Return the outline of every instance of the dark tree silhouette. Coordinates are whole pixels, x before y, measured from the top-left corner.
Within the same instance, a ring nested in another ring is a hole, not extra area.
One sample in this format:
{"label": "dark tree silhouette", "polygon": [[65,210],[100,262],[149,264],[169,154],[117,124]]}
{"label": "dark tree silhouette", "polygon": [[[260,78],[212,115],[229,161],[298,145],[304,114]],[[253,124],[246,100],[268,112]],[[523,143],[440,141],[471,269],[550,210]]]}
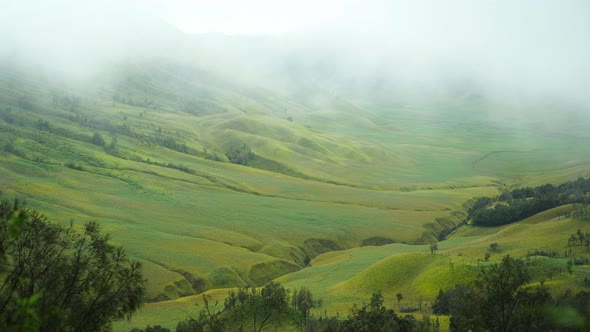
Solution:
{"label": "dark tree silhouette", "polygon": [[33,330],[60,331],[96,331],[108,329],[112,321],[117,319],[130,318],[143,302],[145,287],[141,264],[127,258],[122,248],[112,246],[109,242],[109,236],[100,233],[99,225],[95,222],[87,223],[79,232],[71,224],[66,227],[50,223],[39,213],[3,201],[0,205],[0,238],[3,257],[6,257],[2,272],[5,276],[0,284],[0,330],[25,330],[29,328]]}
{"label": "dark tree silhouette", "polygon": [[446,292],[440,292],[433,307],[435,313],[451,315],[451,329],[458,331],[503,331],[547,330],[548,321],[541,311],[533,309],[550,303],[551,298],[545,286],[535,287],[526,287],[530,279],[526,267],[522,261],[505,256],[501,263],[482,269],[479,278],[470,285],[460,285]]}
{"label": "dark tree silhouette", "polygon": [[430,245],[429,248],[432,255],[438,250],[438,244],[436,243],[434,243]]}

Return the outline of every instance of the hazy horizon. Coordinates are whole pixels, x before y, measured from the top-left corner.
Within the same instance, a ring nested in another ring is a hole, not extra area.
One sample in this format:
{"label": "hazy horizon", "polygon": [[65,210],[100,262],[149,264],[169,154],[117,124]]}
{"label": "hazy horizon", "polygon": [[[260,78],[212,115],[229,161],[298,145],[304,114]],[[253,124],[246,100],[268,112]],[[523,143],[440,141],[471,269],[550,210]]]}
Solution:
{"label": "hazy horizon", "polygon": [[0,56],[50,71],[76,76],[108,71],[115,63],[160,58],[178,60],[252,84],[289,89],[296,83],[315,84],[327,89],[357,86],[363,91],[383,87],[384,91],[403,89],[445,94],[449,90],[464,89],[500,100],[528,101],[555,100],[583,108],[590,106],[586,87],[590,85],[590,46],[586,38],[590,30],[590,4],[583,1],[520,1],[392,1],[328,1],[317,4],[311,1],[284,3],[265,1],[242,2],[232,1],[114,1],[83,3],[66,0],[45,2],[25,1],[5,5],[6,18],[0,24],[4,47]]}

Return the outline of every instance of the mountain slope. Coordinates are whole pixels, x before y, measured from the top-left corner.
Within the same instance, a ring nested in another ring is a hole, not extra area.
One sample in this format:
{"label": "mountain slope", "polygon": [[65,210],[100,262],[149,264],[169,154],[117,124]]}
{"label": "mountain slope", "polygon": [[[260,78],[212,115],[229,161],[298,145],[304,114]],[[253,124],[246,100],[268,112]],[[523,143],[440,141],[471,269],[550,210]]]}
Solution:
{"label": "mountain slope", "polygon": [[214,288],[257,285],[302,268],[305,262],[323,253],[378,243],[427,243],[436,240],[445,229],[455,227],[462,219],[462,204],[473,197],[497,194],[505,185],[536,180],[528,175],[555,176],[555,180],[577,176],[589,161],[588,145],[570,146],[545,165],[532,165],[530,170],[489,163],[493,150],[514,151],[518,139],[539,158],[555,150],[534,150],[536,146],[566,147],[570,138],[546,136],[541,132],[518,132],[506,127],[491,127],[476,115],[460,116],[480,106],[465,99],[456,113],[437,113],[435,101],[425,102],[425,106],[384,107],[357,106],[341,97],[325,94],[321,99],[302,101],[261,88],[245,87],[200,69],[161,61],[136,64],[121,64],[116,73],[105,72],[92,81],[77,84],[33,70],[4,66],[0,80],[0,187],[5,196],[25,198],[30,206],[47,212],[50,218],[61,222],[98,220],[118,244],[124,245],[130,254],[146,263],[150,301],[172,299]]}

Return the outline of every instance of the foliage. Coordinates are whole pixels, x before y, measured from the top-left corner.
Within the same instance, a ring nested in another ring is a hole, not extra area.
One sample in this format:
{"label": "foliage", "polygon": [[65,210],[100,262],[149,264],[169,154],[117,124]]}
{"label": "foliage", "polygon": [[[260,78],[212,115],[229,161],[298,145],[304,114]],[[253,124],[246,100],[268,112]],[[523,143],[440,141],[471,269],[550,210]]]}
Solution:
{"label": "foliage", "polygon": [[19,325],[18,329],[76,331],[82,330],[91,331],[107,330],[114,319],[130,318],[143,302],[145,284],[140,263],[128,259],[122,249],[108,244],[109,236],[101,234],[97,223],[91,222],[85,225],[80,233],[71,225],[67,227],[51,224],[40,213],[4,202],[0,204],[0,231],[2,243],[2,252],[6,257],[5,275],[0,286],[0,327],[8,329]]}
{"label": "foliage", "polygon": [[431,243],[429,247],[431,254],[434,254],[437,250],[438,252],[438,244],[436,243]]}
{"label": "foliage", "polygon": [[[289,292],[280,283],[270,282],[259,290],[255,288],[240,288],[236,291],[230,291],[221,309],[216,309],[211,306],[206,295],[203,295],[204,305],[196,316],[189,316],[187,320],[181,321],[177,324],[176,330],[189,332],[198,331],[220,331],[249,329],[250,326],[252,331],[260,331],[270,324],[279,322],[286,316],[294,316],[296,311],[289,307]],[[295,299],[293,303],[297,302]]]}
{"label": "foliage", "polygon": [[[578,180],[566,182],[557,186],[547,184],[533,188],[529,187],[517,189],[507,192],[493,199],[486,197],[478,199],[468,211],[468,219],[471,219],[472,225],[483,226],[497,226],[507,224],[524,219],[540,212],[565,204],[577,203],[588,204],[590,201],[590,178],[579,178]],[[578,213],[582,216],[586,216],[586,210],[580,208]]]}
{"label": "foliage", "polygon": [[383,297],[381,291],[377,291],[372,294],[369,306],[365,305],[359,308],[355,306],[352,308],[351,313],[348,318],[341,323],[338,330],[341,331],[364,331],[368,332],[379,331],[414,331],[416,325],[415,320],[410,316],[400,317],[391,309],[386,308],[383,304]]}
{"label": "foliage", "polygon": [[525,287],[530,280],[527,268],[522,261],[505,256],[501,263],[482,269],[479,278],[471,284],[458,286],[446,292],[440,292],[433,306],[433,313],[451,315],[451,329],[458,331],[470,330],[475,331],[499,331],[542,330],[549,328],[548,320],[541,311],[544,306],[551,303],[551,298],[546,287]]}
{"label": "foliage", "polygon": [[568,239],[568,247],[577,245],[581,246],[585,246],[588,251],[590,251],[590,233],[586,232],[584,233],[579,227],[577,231],[575,234],[571,234],[569,238]]}
{"label": "foliage", "polygon": [[236,146],[231,147],[226,154],[226,155],[230,161],[235,164],[246,165],[250,160],[254,158],[254,154],[251,150],[250,147],[245,144],[241,144]]}
{"label": "foliage", "polygon": [[590,330],[590,314],[587,309],[590,308],[590,292],[586,291],[581,291],[575,294],[571,290],[567,289],[561,296],[557,297],[556,302],[554,307],[546,311],[551,320],[553,325],[559,328],[560,331],[586,331]]}
{"label": "foliage", "polygon": [[99,132],[95,132],[92,137],[91,142],[93,144],[99,146],[104,147],[106,143],[104,139],[100,133]]}
{"label": "foliage", "polygon": [[295,308],[300,315],[300,325],[305,325],[310,314],[311,309],[315,307],[318,304],[313,300],[313,296],[311,292],[308,288],[303,287],[303,288],[294,290],[292,296],[292,300],[291,304],[293,308]]}
{"label": "foliage", "polygon": [[191,317],[187,320],[179,322],[176,328],[176,332],[213,331],[224,331],[245,330],[260,331],[268,327],[272,329],[292,327],[300,328],[306,331],[407,331],[434,332],[440,330],[440,323],[426,315],[419,322],[411,316],[400,317],[391,309],[386,308],[383,303],[384,299],[380,291],[373,292],[369,304],[359,307],[353,306],[350,314],[346,319],[342,320],[337,317],[316,317],[310,316],[310,309],[320,304],[313,300],[313,296],[309,290],[305,288],[293,290],[289,307],[288,292],[282,285],[276,283],[268,283],[260,291],[242,288],[237,291],[230,291],[229,296],[225,299],[223,309],[218,311],[211,310],[205,296],[205,308],[200,311],[199,318]]}
{"label": "foliage", "polygon": [[195,331],[223,331],[228,326],[227,322],[221,318],[223,311],[214,309],[209,305],[209,300],[205,294],[203,294],[204,305],[202,309],[196,317],[190,316],[188,320],[179,322],[177,325],[176,330],[177,332],[188,331],[186,332]]}

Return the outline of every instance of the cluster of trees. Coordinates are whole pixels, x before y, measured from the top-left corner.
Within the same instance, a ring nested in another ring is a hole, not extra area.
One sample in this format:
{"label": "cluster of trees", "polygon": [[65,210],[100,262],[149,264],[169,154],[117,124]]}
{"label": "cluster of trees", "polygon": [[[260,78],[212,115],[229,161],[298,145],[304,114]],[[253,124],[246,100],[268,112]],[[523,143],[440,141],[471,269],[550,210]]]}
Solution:
{"label": "cluster of trees", "polygon": [[52,125],[49,121],[39,119],[35,124],[36,128],[43,131],[49,132],[53,134],[72,139],[80,141],[87,142],[92,144],[99,145],[94,142],[95,137],[79,133],[76,133],[68,129]]}
{"label": "cluster of trees", "polygon": [[[95,132],[91,137],[83,134],[74,133],[64,128],[51,126],[50,122],[39,120],[36,125],[40,129],[62,136],[89,143],[103,148],[108,154],[124,159],[131,159],[136,161],[179,170],[186,173],[195,174],[195,171],[185,166],[171,163],[164,163],[142,158],[138,156],[131,158],[120,153],[117,147],[118,138],[112,137],[109,145],[101,133]],[[159,134],[156,136],[143,135],[130,131],[126,133],[131,137],[139,139],[144,143],[153,144],[168,148],[186,154],[199,155],[201,153],[183,143],[176,142],[173,138]],[[26,156],[20,151],[16,149],[14,145],[9,143],[4,146],[5,151],[19,156],[25,158]],[[67,162],[63,164],[67,167],[78,170],[84,170],[84,165],[81,163]],[[130,129],[125,127],[124,131]]]}
{"label": "cluster of trees", "polygon": [[112,132],[117,133],[134,138],[144,143],[157,145],[163,147],[180,152],[185,154],[194,155],[202,155],[201,152],[193,148],[189,147],[184,143],[177,142],[172,136],[163,135],[160,128],[156,129],[153,135],[148,134],[140,133],[133,131],[132,128],[125,124],[124,124],[120,126],[111,126],[108,130]]}
{"label": "cluster of trees", "polygon": [[97,331],[108,330],[112,321],[130,317],[143,302],[145,290],[145,281],[143,277],[141,264],[128,258],[123,249],[109,244],[109,236],[101,234],[98,224],[94,222],[87,223],[79,230],[72,225],[66,226],[52,224],[40,213],[21,207],[18,202],[10,203],[5,201],[0,203],[0,331]]}
{"label": "cluster of trees", "polygon": [[[590,293],[582,292],[575,295],[569,292],[556,299],[552,298],[545,286],[529,286],[531,279],[527,268],[523,261],[505,256],[501,263],[482,269],[478,278],[470,284],[462,284],[439,294],[433,306],[433,312],[437,314],[451,315],[450,326],[453,331],[574,331],[587,330],[590,326],[590,315],[587,310],[590,303]],[[569,315],[566,321],[558,319],[567,313]]]}
{"label": "cluster of trees", "polygon": [[[373,293],[369,304],[359,307],[353,306],[351,313],[346,320],[339,321],[334,318],[327,320],[327,328],[323,331],[345,331],[349,332],[362,331],[370,332],[373,331],[398,331],[409,332],[413,331],[428,332],[436,332],[440,331],[440,323],[438,319],[432,320],[429,316],[425,315],[421,321],[416,320],[413,316],[407,315],[403,317],[396,314],[393,309],[388,308],[383,305],[384,300],[381,292],[377,291]],[[398,293],[398,304],[401,299]]]}
{"label": "cluster of trees", "polygon": [[[384,306],[383,294],[379,291],[373,293],[369,303],[361,306],[353,306],[348,317],[344,319],[337,317],[320,316],[316,317],[310,315],[311,309],[322,305],[321,300],[314,300],[312,293],[306,288],[296,289],[291,292],[278,283],[271,282],[259,290],[252,288],[241,288],[236,291],[230,291],[229,296],[225,299],[222,309],[215,310],[210,304],[206,296],[203,297],[204,305],[199,314],[186,320],[178,322],[175,330],[179,332],[212,331],[261,331],[265,329],[281,330],[286,329],[299,329],[305,331],[341,331],[360,332],[399,331],[434,332],[440,330],[440,322],[425,315],[421,320],[417,320],[412,316],[408,315],[401,317],[391,309]],[[131,332],[170,332],[167,328],[156,325],[140,329],[136,328]]]}
{"label": "cluster of trees", "polygon": [[223,304],[223,308],[218,310],[213,309],[205,295],[203,296],[204,306],[196,316],[191,316],[186,320],[178,323],[175,331],[216,331],[245,330],[260,331],[271,325],[276,327],[287,326],[305,326],[312,308],[321,305],[321,301],[315,301],[311,292],[306,287],[291,292],[279,283],[271,282],[259,289],[253,288],[240,288],[236,291],[230,291]]}
{"label": "cluster of trees", "polygon": [[149,143],[157,145],[186,154],[197,155],[200,153],[196,149],[190,148],[184,143],[180,143],[176,141],[173,137],[168,136],[158,133],[155,135],[150,136],[148,135],[144,135],[136,136],[143,142]]}
{"label": "cluster of trees", "polygon": [[[69,119],[83,126],[110,132],[114,134],[116,133],[134,138],[146,144],[153,144],[186,154],[198,156],[205,154],[188,146],[184,143],[178,142],[175,138],[163,134],[161,128],[156,129],[153,134],[148,134],[135,132],[129,126],[125,124],[118,126],[113,124],[106,119],[99,120],[95,119],[93,114],[88,115],[75,111],[76,116]],[[49,132],[53,134],[85,142],[90,143],[105,148],[105,152],[115,155],[113,145],[107,145],[106,141],[99,132],[95,132],[92,136],[74,132],[66,128],[53,126],[47,121],[39,119],[35,125],[38,129]]]}
{"label": "cluster of trees", "polygon": [[573,246],[585,246],[588,251],[590,251],[590,233],[586,232],[585,233],[579,228],[574,235],[572,233],[568,239],[568,247]]}
{"label": "cluster of trees", "polygon": [[254,153],[251,151],[250,147],[245,144],[241,144],[230,147],[226,153],[227,158],[229,159],[231,163],[243,165],[247,165],[249,161],[254,158]]}
{"label": "cluster of trees", "polygon": [[100,132],[94,132],[92,136],[87,135],[82,133],[77,133],[65,128],[53,126],[47,121],[39,119],[35,124],[38,129],[49,132],[53,134],[72,139],[88,143],[104,148],[107,153],[113,152],[116,148],[117,139],[113,137],[110,144],[106,145],[108,144]]}
{"label": "cluster of trees", "polygon": [[120,156],[121,158],[129,160],[134,160],[138,162],[145,163],[150,165],[154,165],[178,170],[185,173],[190,174],[197,174],[197,171],[180,164],[174,164],[170,162],[160,162],[153,160],[149,158],[145,159],[140,156],[135,155],[132,159],[130,159],[125,156]]}
{"label": "cluster of trees", "polygon": [[92,137],[90,141],[93,144],[98,146],[103,147],[106,145],[106,142],[102,136],[99,132],[95,132]]}
{"label": "cluster of trees", "polygon": [[529,187],[512,190],[494,198],[479,198],[468,211],[468,215],[467,219],[471,221],[473,225],[484,226],[497,226],[507,224],[524,219],[540,212],[565,204],[578,203],[586,205],[590,202],[590,179],[579,178],[578,180],[570,181],[557,186],[547,184],[533,188]]}
{"label": "cluster of trees", "polygon": [[[74,96],[63,95],[53,91],[52,96],[53,107],[69,110],[71,114],[62,116],[73,122],[77,122],[80,126],[103,132],[108,132],[113,135],[118,134],[127,136],[140,141],[145,144],[153,144],[185,154],[203,157],[211,160],[223,162],[228,161],[221,153],[217,153],[198,150],[189,146],[178,137],[172,134],[163,134],[161,128],[157,128],[154,133],[139,132],[135,131],[126,123],[120,125],[113,123],[107,118],[101,117],[92,112],[84,111],[81,98]],[[127,159],[124,155],[120,155],[119,151],[113,143],[109,144],[101,134],[96,131],[90,135],[74,131],[67,128],[53,125],[45,120],[38,120],[34,125],[38,128],[49,133],[103,147],[105,152],[114,156]],[[226,155],[230,162],[243,165],[254,159],[254,155],[249,147],[245,145],[237,145],[228,150]],[[112,96],[114,101],[134,106],[152,109],[160,109],[159,105],[152,100],[146,99],[140,101],[127,96],[116,94]],[[34,99],[28,95],[24,95],[15,99],[14,106],[30,110],[34,110]],[[24,151],[16,149],[13,144],[5,146],[4,150],[12,154],[31,160],[44,162],[46,160],[28,156]],[[221,111],[226,110],[212,102],[197,101],[199,102],[190,102],[188,106],[194,114],[194,107],[201,109],[206,106]],[[0,117],[9,123],[14,123],[17,118],[12,114],[12,106],[0,110]],[[78,165],[76,169],[82,169],[82,165]],[[128,115],[124,115],[125,121]],[[144,112],[138,115],[143,116]]]}

